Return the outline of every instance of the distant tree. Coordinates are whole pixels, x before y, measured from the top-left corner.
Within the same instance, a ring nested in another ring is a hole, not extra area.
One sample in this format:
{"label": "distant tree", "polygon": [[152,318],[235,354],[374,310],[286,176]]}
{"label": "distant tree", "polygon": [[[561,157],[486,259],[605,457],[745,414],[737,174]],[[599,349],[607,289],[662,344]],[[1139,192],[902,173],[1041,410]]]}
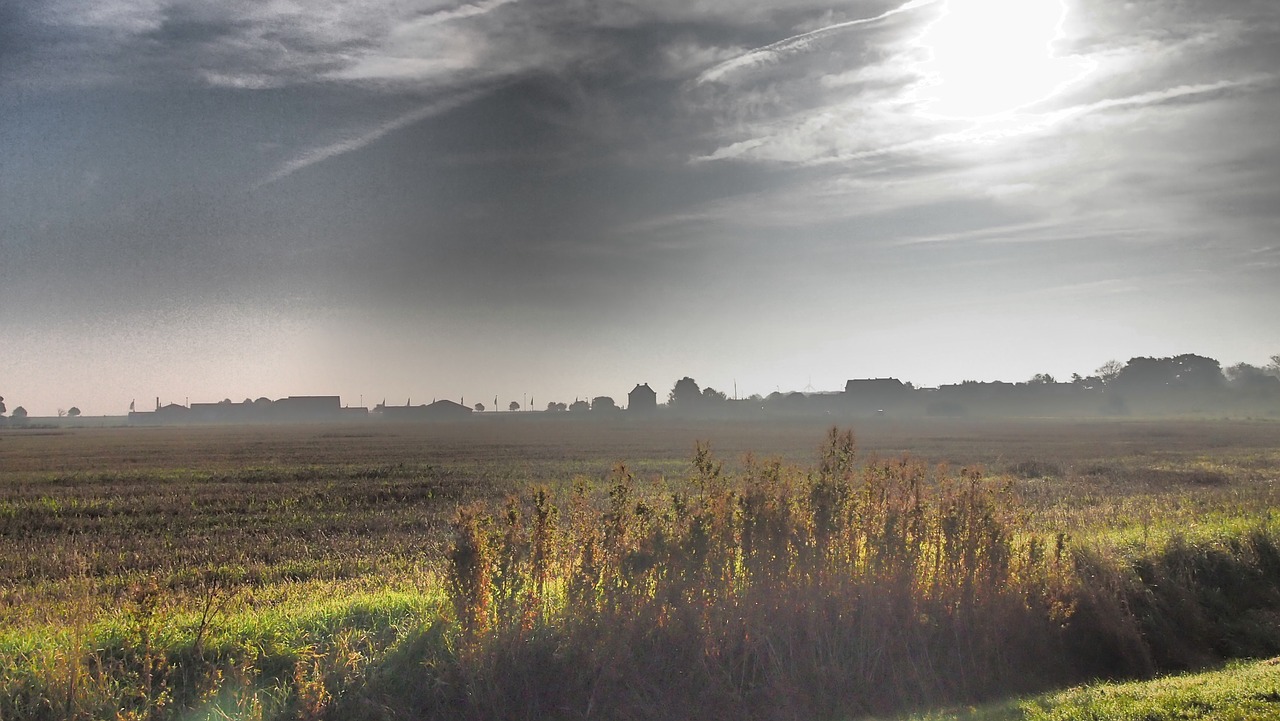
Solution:
{"label": "distant tree", "polygon": [[1167,359],[1158,359],[1150,357],[1135,357],[1130,359],[1123,368],[1107,385],[1114,385],[1128,391],[1132,390],[1141,391],[1162,391],[1168,388],[1173,381],[1174,369]]}
{"label": "distant tree", "polygon": [[566,411],[568,407],[565,403],[557,402],[548,402],[546,410],[553,412],[562,412]]}
{"label": "distant tree", "polygon": [[66,415],[73,418],[81,416],[81,412],[79,408],[74,406],[66,411]]}
{"label": "distant tree", "polygon": [[760,402],[764,400],[764,397],[757,393],[748,397],[748,400],[754,402]]}
{"label": "distant tree", "polygon": [[242,405],[251,405],[253,404],[253,400],[249,398],[245,398],[242,402]]}
{"label": "distant tree", "polygon": [[568,409],[571,412],[584,412],[590,410],[590,405],[587,400],[580,399],[576,399],[573,403],[569,404]]}
{"label": "distant tree", "polygon": [[701,392],[697,383],[690,377],[685,377],[676,382],[668,397],[668,405],[679,407],[690,407],[696,405],[701,399]]}
{"label": "distant tree", "polygon": [[1206,389],[1218,389],[1225,385],[1226,381],[1220,362],[1214,359],[1194,354],[1183,354],[1170,359],[1175,366],[1175,385],[1183,388]]}
{"label": "distant tree", "polygon": [[1242,362],[1223,369],[1223,373],[1229,384],[1234,385],[1239,385],[1251,378],[1260,375],[1266,375],[1265,370],[1247,363]]}
{"label": "distant tree", "polygon": [[474,405],[474,410],[477,412],[484,412],[485,408],[484,404],[479,402]]}
{"label": "distant tree", "polygon": [[1047,385],[1054,384],[1058,381],[1052,375],[1045,373],[1036,373],[1028,382],[1029,385]]}
{"label": "distant tree", "polygon": [[1192,354],[1184,354],[1179,356],[1162,358],[1140,357],[1132,358],[1115,378],[1114,383],[1123,389],[1144,392],[1161,392],[1173,389],[1182,390],[1210,390],[1220,388],[1227,382],[1218,360]]}
{"label": "distant tree", "polygon": [[702,400],[712,402],[723,401],[727,400],[727,395],[723,392],[718,391],[709,386],[702,390]]}
{"label": "distant tree", "polygon": [[617,405],[612,397],[604,396],[599,396],[591,399],[591,410],[596,411],[606,411],[617,410]]}
{"label": "distant tree", "polygon": [[510,402],[508,407],[510,411],[519,411],[521,407],[519,402],[514,400]]}
{"label": "distant tree", "polygon": [[56,412],[58,417],[60,418],[65,416],[66,414],[66,410],[61,408],[58,408]]}
{"label": "distant tree", "polygon": [[1126,367],[1118,361],[1113,359],[1108,361],[1093,372],[1101,381],[1103,385],[1108,385],[1115,381],[1124,369]]}
{"label": "distant tree", "polygon": [[1229,386],[1241,390],[1268,390],[1276,386],[1280,386],[1280,380],[1269,373],[1265,368],[1261,368],[1245,363],[1239,363],[1223,370]]}
{"label": "distant tree", "polygon": [[4,403],[4,398],[0,395],[0,415],[4,415],[7,409]]}
{"label": "distant tree", "polygon": [[1266,371],[1271,375],[1280,378],[1280,355],[1272,355],[1270,358],[1270,362],[1266,367]]}
{"label": "distant tree", "polygon": [[28,416],[27,410],[23,406],[18,406],[12,411],[11,417],[15,422],[24,422]]}

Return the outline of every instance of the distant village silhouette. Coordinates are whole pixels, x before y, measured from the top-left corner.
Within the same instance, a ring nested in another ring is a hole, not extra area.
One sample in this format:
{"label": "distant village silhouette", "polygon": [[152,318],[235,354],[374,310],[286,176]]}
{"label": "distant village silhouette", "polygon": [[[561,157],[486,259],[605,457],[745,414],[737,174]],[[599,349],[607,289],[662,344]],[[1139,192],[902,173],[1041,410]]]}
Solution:
{"label": "distant village silhouette", "polygon": [[139,425],[380,421],[456,421],[495,416],[510,417],[513,410],[526,417],[600,418],[609,413],[617,417],[739,419],[767,417],[833,417],[837,418],[914,417],[1096,417],[1142,415],[1243,415],[1280,418],[1280,355],[1265,369],[1241,363],[1224,370],[1217,360],[1192,354],[1163,358],[1137,357],[1122,365],[1113,360],[1089,376],[1074,375],[1065,383],[1042,373],[1025,382],[965,382],[923,389],[895,378],[861,378],[848,380],[842,391],[774,393],[734,399],[710,387],[702,388],[689,376],[677,381],[660,406],[657,392],[647,383],[638,384],[628,393],[626,406],[619,406],[609,395],[567,404],[553,401],[537,411],[515,400],[500,414],[496,396],[493,407],[438,399],[426,404],[343,406],[340,396],[291,396],[275,400],[266,399],[163,405],[157,397],[154,411],[129,411],[128,422]]}

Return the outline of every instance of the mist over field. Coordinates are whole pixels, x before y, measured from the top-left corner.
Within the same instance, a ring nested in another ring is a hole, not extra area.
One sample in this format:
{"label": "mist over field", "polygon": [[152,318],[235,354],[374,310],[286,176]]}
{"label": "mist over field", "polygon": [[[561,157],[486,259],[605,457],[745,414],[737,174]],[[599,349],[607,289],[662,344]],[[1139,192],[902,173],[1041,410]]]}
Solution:
{"label": "mist over field", "polygon": [[1193,354],[1261,367],[1280,347],[1280,159],[1272,125],[1280,107],[1280,12],[1272,2],[1025,0],[598,2],[499,0],[476,2],[197,3],[180,0],[8,3],[0,13],[0,393],[38,417],[76,406],[86,415],[122,414],[129,404],[332,394],[354,403],[561,401],[623,394],[640,382],[665,391],[682,376],[740,395],[843,388],[846,379],[894,377],[922,386],[1090,373],[1108,360]]}

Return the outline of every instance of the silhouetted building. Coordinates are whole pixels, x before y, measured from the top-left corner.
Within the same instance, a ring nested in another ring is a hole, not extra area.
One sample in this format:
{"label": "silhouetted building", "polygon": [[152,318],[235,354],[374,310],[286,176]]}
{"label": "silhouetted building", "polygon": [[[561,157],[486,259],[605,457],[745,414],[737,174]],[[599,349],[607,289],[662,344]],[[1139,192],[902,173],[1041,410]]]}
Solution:
{"label": "silhouetted building", "polygon": [[[146,414],[152,416],[156,422],[163,423],[183,423],[190,422],[191,418],[191,414],[190,409],[185,406],[174,403],[161,406],[159,404],[153,414]],[[130,416],[131,420],[135,414],[131,412]]]}
{"label": "silhouetted building", "polygon": [[657,407],[657,394],[647,383],[637,385],[628,395],[628,411],[654,411]]}
{"label": "silhouetted building", "polygon": [[342,408],[339,396],[291,396],[274,402],[265,398],[237,403],[227,400],[215,403],[194,403],[187,406],[177,404],[159,405],[158,398],[156,410],[152,412],[130,412],[127,417],[131,423],[147,425],[294,422],[318,422],[344,420],[367,415],[367,408]]}
{"label": "silhouetted building", "polygon": [[430,404],[414,406],[409,405],[401,406],[387,406],[381,405],[376,409],[384,419],[400,421],[428,421],[455,420],[469,417],[473,411],[473,408],[448,400],[437,400]]}
{"label": "silhouetted building", "polygon": [[278,416],[301,420],[329,418],[340,416],[341,411],[340,396],[290,396],[273,402],[271,408]]}
{"label": "silhouetted building", "polygon": [[465,405],[448,400],[438,400],[426,406],[425,409],[428,415],[433,418],[449,419],[467,417],[473,413],[473,409]]}

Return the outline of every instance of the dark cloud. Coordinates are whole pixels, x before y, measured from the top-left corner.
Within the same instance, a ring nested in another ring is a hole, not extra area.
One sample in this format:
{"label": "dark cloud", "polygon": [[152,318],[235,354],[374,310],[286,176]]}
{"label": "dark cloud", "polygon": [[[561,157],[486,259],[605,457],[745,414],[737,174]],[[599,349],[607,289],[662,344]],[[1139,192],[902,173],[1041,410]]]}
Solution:
{"label": "dark cloud", "polygon": [[217,13],[211,13],[195,5],[173,5],[164,9],[158,26],[140,35],[146,43],[156,45],[176,54],[184,54],[194,51],[199,54],[201,48],[241,36],[254,25],[246,19],[230,18]]}
{"label": "dark cloud", "polygon": [[20,58],[31,53],[35,48],[39,47],[42,39],[39,26],[33,21],[20,3],[6,3],[0,6],[0,68],[13,68]]}

